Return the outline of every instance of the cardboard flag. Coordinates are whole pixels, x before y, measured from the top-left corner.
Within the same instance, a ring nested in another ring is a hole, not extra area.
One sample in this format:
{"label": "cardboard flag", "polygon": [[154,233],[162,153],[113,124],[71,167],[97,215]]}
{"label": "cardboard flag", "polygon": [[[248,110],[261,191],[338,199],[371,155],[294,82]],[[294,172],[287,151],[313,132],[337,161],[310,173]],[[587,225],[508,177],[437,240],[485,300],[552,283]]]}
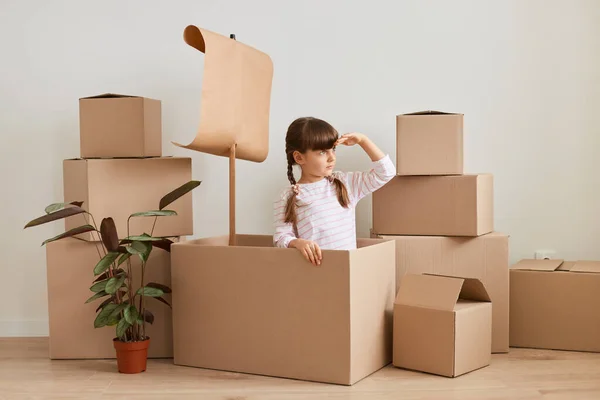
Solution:
{"label": "cardboard flag", "polygon": [[204,71],[201,98],[199,127],[196,136],[190,144],[186,145],[172,143],[178,146],[193,150],[220,156],[229,157],[232,146],[236,145],[235,158],[256,162],[263,162],[268,155],[270,99],[273,73],[273,63],[268,55],[236,40],[195,26],[191,25],[184,30],[184,39],[186,43],[205,54]]}

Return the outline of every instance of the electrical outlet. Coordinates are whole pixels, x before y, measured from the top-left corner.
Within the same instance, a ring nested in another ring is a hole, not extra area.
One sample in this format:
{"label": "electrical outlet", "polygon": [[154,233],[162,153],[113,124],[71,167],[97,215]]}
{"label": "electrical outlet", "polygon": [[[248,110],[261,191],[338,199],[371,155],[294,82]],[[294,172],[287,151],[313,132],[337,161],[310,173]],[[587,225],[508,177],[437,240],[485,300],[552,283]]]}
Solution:
{"label": "electrical outlet", "polygon": [[537,259],[556,259],[556,254],[555,250],[536,250],[534,254],[534,258]]}

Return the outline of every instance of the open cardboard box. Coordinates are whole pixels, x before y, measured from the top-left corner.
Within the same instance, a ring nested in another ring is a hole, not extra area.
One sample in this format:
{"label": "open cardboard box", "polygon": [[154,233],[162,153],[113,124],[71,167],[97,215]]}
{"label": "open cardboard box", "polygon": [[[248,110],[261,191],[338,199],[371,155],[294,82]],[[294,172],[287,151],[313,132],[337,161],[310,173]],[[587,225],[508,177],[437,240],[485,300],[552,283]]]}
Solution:
{"label": "open cardboard box", "polygon": [[273,248],[272,236],[252,235],[237,235],[236,246],[228,246],[228,236],[192,240],[171,245],[172,267],[174,364],[339,384],[351,385],[390,363],[392,354],[392,311],[395,292],[395,241],[359,238],[358,249],[350,251],[323,250],[323,262],[318,268],[309,263],[294,249]]}
{"label": "open cardboard box", "polygon": [[578,351],[600,352],[600,312],[598,306],[600,302],[600,261],[585,261],[541,260],[523,259],[510,268],[510,346],[516,347]]}
{"label": "open cardboard box", "polygon": [[409,274],[404,277],[394,305],[394,329],[393,364],[398,367],[451,377],[455,377],[489,365],[491,360],[492,318],[492,303],[483,284],[477,279],[424,274],[423,275]]}

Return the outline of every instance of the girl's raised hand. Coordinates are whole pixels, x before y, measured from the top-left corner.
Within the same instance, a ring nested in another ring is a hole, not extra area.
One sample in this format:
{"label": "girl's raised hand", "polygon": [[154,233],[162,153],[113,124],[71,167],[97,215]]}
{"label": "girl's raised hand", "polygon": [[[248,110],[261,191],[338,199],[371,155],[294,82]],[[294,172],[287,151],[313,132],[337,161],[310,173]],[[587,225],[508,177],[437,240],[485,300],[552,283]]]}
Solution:
{"label": "girl's raised hand", "polygon": [[336,145],[341,145],[352,146],[358,144],[359,144],[364,140],[366,136],[364,134],[358,133],[348,133],[343,135],[336,141]]}

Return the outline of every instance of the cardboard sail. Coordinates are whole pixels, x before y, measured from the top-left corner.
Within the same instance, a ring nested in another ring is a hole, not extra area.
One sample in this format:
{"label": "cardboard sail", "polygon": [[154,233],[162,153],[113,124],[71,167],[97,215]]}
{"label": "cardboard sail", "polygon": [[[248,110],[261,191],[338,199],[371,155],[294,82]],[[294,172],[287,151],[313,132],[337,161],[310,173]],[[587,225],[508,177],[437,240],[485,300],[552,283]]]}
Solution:
{"label": "cardboard sail", "polygon": [[184,39],[186,43],[205,54],[204,69],[200,110],[200,121],[196,136],[190,144],[184,145],[177,143],[172,144],[188,149],[230,158],[231,149],[235,147],[235,158],[256,162],[263,162],[268,155],[270,99],[273,73],[273,66],[270,56],[238,41],[198,27],[191,25],[184,29]]}

